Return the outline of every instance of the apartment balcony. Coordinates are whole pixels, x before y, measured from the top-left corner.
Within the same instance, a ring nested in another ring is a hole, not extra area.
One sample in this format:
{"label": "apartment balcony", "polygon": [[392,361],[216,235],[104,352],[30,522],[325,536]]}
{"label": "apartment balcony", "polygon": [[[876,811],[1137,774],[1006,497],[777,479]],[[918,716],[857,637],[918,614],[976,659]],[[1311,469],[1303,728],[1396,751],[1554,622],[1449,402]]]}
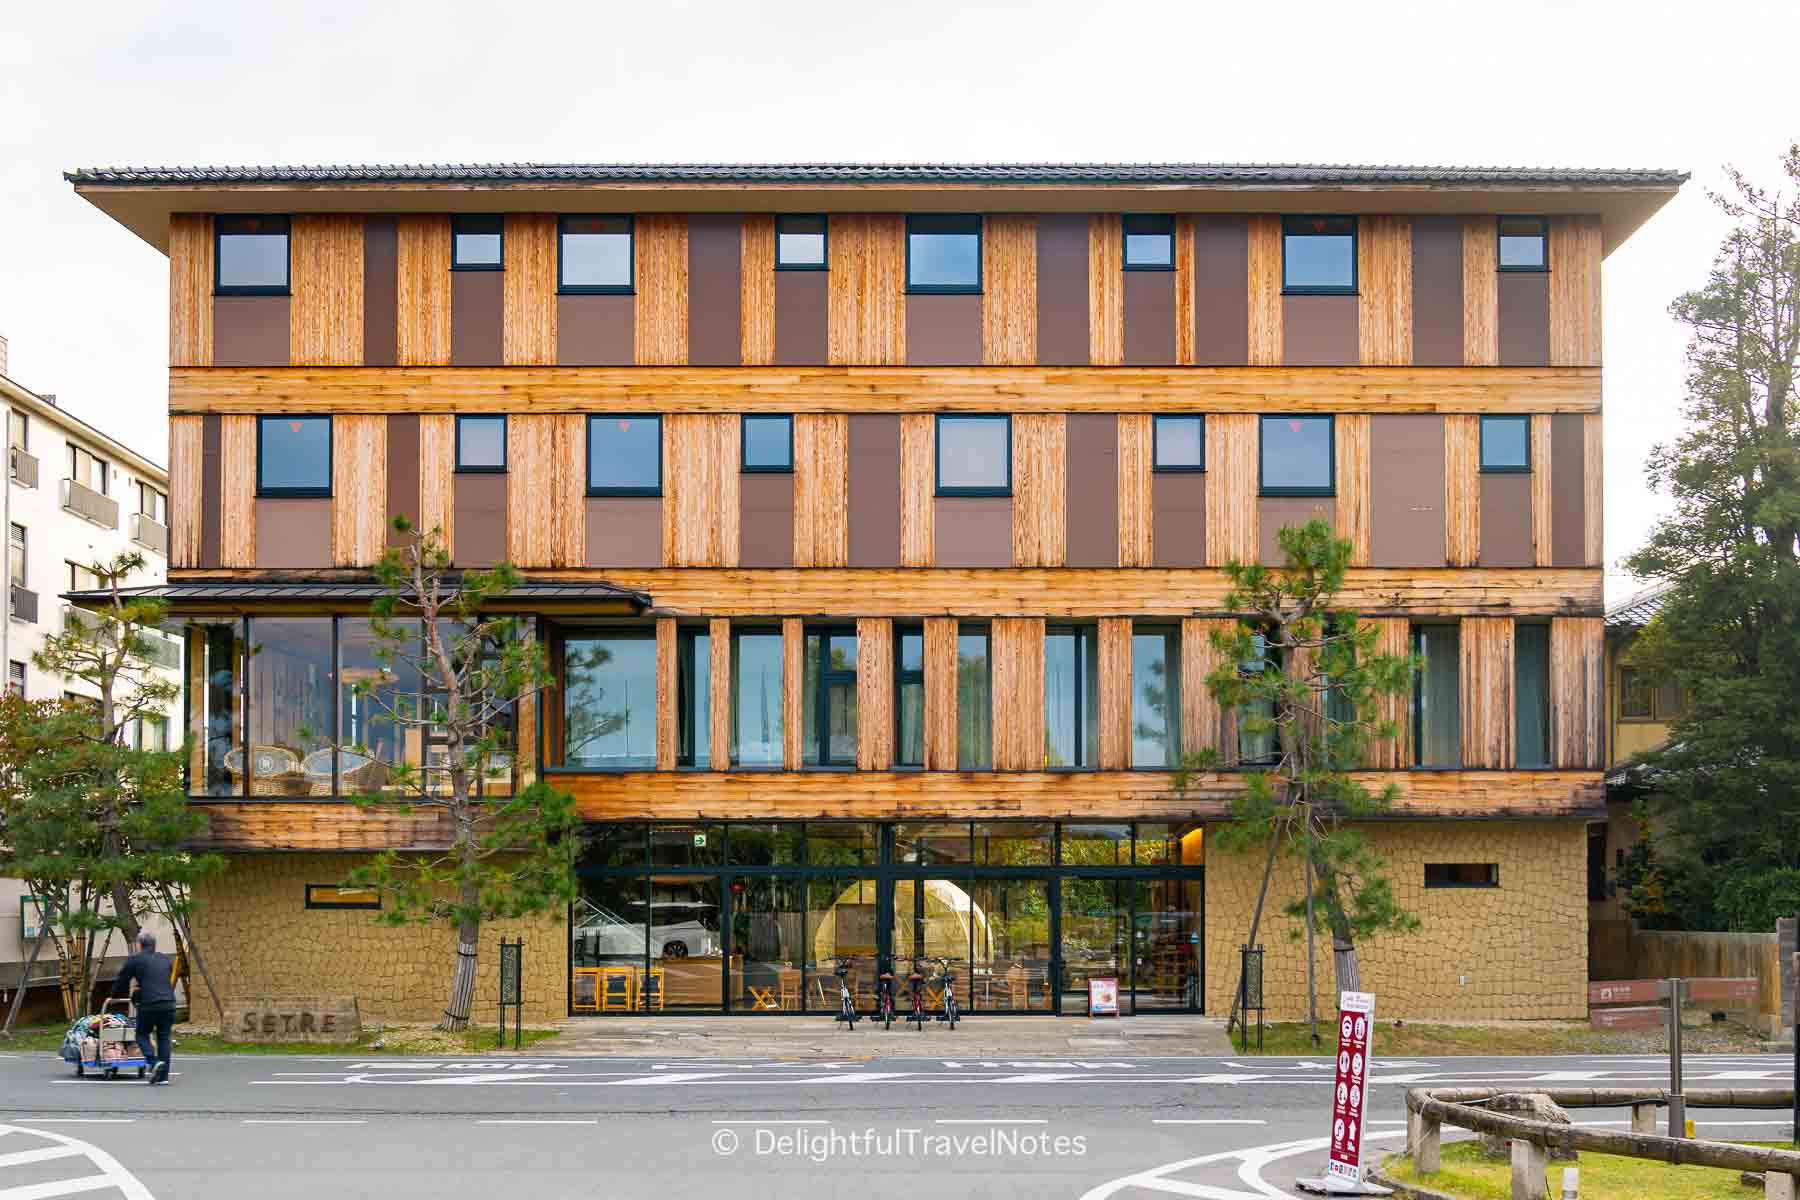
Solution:
{"label": "apartment balcony", "polygon": [[29,624],[35,624],[38,619],[39,602],[37,593],[14,583],[10,588],[10,614],[12,619]]}
{"label": "apartment balcony", "polygon": [[10,478],[21,486],[35,489],[38,485],[39,464],[37,458],[20,448],[10,447]]}
{"label": "apartment balcony", "polygon": [[118,502],[72,479],[62,479],[62,508],[104,528],[117,530],[119,526],[119,507]]}
{"label": "apartment balcony", "polygon": [[166,557],[168,552],[169,531],[167,527],[144,513],[133,513],[131,524],[131,537],[137,544]]}

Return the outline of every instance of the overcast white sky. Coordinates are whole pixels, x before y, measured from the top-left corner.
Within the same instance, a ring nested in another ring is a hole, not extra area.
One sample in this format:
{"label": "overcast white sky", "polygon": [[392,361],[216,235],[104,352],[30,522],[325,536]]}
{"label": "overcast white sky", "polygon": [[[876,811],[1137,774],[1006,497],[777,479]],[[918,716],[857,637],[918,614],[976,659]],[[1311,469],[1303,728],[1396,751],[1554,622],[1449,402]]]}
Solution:
{"label": "overcast white sky", "polygon": [[[0,333],[11,339],[11,376],[158,460],[166,460],[166,259],[74,196],[59,172],[88,165],[554,161],[1277,161],[1683,168],[1695,180],[1605,265],[1607,557],[1611,564],[1637,544],[1661,507],[1641,481],[1645,450],[1673,432],[1682,381],[1682,336],[1664,310],[1675,293],[1701,283],[1725,224],[1704,196],[1730,161],[1773,181],[1778,150],[1800,134],[1793,56],[1800,20],[1792,0],[1451,3],[982,3],[708,2],[537,4],[58,1],[0,4]],[[1611,574],[1609,600],[1636,586]]]}

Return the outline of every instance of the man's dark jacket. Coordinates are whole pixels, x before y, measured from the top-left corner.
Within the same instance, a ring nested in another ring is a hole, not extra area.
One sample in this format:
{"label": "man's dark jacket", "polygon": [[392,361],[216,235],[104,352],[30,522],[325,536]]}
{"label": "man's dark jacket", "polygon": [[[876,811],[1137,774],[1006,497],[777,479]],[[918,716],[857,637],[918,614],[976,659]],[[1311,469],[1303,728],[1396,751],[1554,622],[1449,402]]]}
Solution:
{"label": "man's dark jacket", "polygon": [[172,979],[173,963],[169,956],[151,950],[140,950],[128,958],[114,982],[111,995],[116,998],[129,995],[131,981],[135,979],[138,985],[136,1004],[139,1010],[173,1009],[176,1003]]}

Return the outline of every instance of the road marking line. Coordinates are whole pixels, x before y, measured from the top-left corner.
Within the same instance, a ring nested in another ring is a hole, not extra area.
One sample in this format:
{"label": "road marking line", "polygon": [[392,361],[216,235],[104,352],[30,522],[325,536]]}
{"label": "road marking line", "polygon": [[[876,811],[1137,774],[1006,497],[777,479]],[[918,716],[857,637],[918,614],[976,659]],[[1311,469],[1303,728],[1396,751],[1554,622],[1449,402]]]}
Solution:
{"label": "road marking line", "polygon": [[32,1125],[47,1124],[103,1124],[134,1123],[136,1118],[45,1118],[31,1117]]}
{"label": "road marking line", "polygon": [[1030,1119],[996,1118],[990,1119],[973,1118],[969,1119],[935,1119],[933,1123],[943,1125],[1043,1125],[1048,1124],[1047,1119]]}
{"label": "road marking line", "polygon": [[69,1145],[53,1145],[0,1155],[0,1168],[26,1165],[30,1163],[64,1158],[81,1155],[83,1151],[78,1147]]}
{"label": "road marking line", "polygon": [[118,1187],[123,1191],[123,1187],[109,1175],[101,1174],[74,1179],[53,1181],[0,1190],[0,1200],[49,1200],[78,1193],[96,1191]]}
{"label": "road marking line", "polygon": [[82,1192],[116,1189],[125,1200],[155,1200],[151,1192],[130,1172],[108,1153],[93,1145],[65,1135],[20,1125],[0,1125],[0,1135],[16,1132],[29,1134],[67,1147],[86,1158],[91,1165],[99,1170],[100,1174],[73,1179],[26,1185],[0,1190],[0,1200],[43,1200]]}
{"label": "road marking line", "polygon": [[366,1124],[366,1120],[310,1119],[245,1119],[242,1123],[252,1125],[357,1125]]}
{"label": "road marking line", "polygon": [[598,1118],[593,1119],[482,1119],[477,1122],[484,1125],[598,1125]]}
{"label": "road marking line", "polygon": [[1152,1123],[1162,1125],[1252,1125],[1259,1126],[1266,1125],[1268,1121],[1259,1119],[1153,1119]]}
{"label": "road marking line", "polygon": [[828,1125],[832,1123],[828,1120],[822,1119],[794,1119],[790,1120],[713,1120],[714,1125],[778,1126],[795,1125]]}

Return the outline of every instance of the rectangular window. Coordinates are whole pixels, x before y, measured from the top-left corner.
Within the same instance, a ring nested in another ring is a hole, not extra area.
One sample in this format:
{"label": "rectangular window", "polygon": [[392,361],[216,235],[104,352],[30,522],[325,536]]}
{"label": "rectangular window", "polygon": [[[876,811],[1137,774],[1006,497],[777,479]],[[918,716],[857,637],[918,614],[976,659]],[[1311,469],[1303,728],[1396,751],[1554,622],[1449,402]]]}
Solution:
{"label": "rectangular window", "polygon": [[1283,292],[1290,294],[1355,294],[1357,287],[1357,218],[1350,216],[1289,216],[1283,218]]}
{"label": "rectangular window", "polygon": [[310,909],[354,909],[377,910],[382,907],[379,893],[372,889],[351,888],[338,885],[308,884],[305,888],[305,908]]}
{"label": "rectangular window", "polygon": [[456,417],[455,437],[456,467],[457,472],[493,473],[504,472],[507,468],[507,417],[503,414],[491,415],[460,415]]}
{"label": "rectangular window", "polygon": [[793,469],[793,423],[791,415],[759,415],[742,416],[742,469],[747,472],[791,473]]}
{"label": "rectangular window", "polygon": [[137,720],[134,732],[135,749],[157,752],[166,752],[168,748],[168,723],[165,717],[153,715],[147,715]]}
{"label": "rectangular window", "polygon": [[105,585],[100,575],[89,566],[66,560],[69,581],[68,585],[69,591],[97,591]]}
{"label": "rectangular window", "polygon": [[1262,416],[1260,420],[1260,492],[1266,496],[1329,496],[1335,493],[1335,429],[1333,416]]}
{"label": "rectangular window", "polygon": [[601,632],[566,637],[563,650],[563,766],[589,770],[647,770],[655,767],[656,681],[656,648],[654,632],[648,629]]}
{"label": "rectangular window", "polygon": [[[1270,765],[1280,760],[1279,734],[1273,727],[1261,727],[1260,722],[1273,721],[1276,707],[1270,698],[1250,699],[1238,707],[1238,761],[1243,766]],[[1239,664],[1239,674],[1245,676],[1257,676],[1272,672],[1279,673],[1282,669],[1277,649],[1270,646],[1264,633],[1256,633],[1251,636],[1251,657]]]}
{"label": "rectangular window", "polygon": [[1428,888],[1498,888],[1498,863],[1425,863],[1424,868],[1424,886]]}
{"label": "rectangular window", "polygon": [[8,663],[8,688],[9,694],[21,698],[25,698],[26,676],[26,663],[14,660]]}
{"label": "rectangular window", "polygon": [[1174,217],[1170,215],[1136,215],[1128,214],[1122,217],[1124,267],[1126,271],[1139,270],[1170,271],[1174,270]]}
{"label": "rectangular window", "polygon": [[1515,627],[1515,697],[1516,765],[1520,768],[1549,768],[1549,629],[1548,625],[1517,623]]}
{"label": "rectangular window", "polygon": [[558,288],[562,293],[631,293],[634,286],[634,224],[631,216],[564,216],[559,219],[558,257]]}
{"label": "rectangular window", "polygon": [[732,667],[731,688],[732,708],[731,737],[732,766],[779,767],[783,765],[784,728],[783,721],[783,638],[781,632],[746,630],[732,633]]}
{"label": "rectangular window", "polygon": [[681,767],[704,769],[711,766],[711,641],[707,627],[694,626],[677,629],[677,724],[677,764]]}
{"label": "rectangular window", "polygon": [[1009,415],[939,415],[936,419],[937,449],[936,494],[942,496],[1011,496],[1011,427]]}
{"label": "rectangular window", "polygon": [[993,761],[990,632],[986,627],[959,626],[957,641],[957,748],[959,770],[978,770],[990,768]]}
{"label": "rectangular window", "polygon": [[503,250],[504,222],[500,214],[470,214],[454,216],[452,220],[453,239],[451,270],[502,270],[504,265]]}
{"label": "rectangular window", "polygon": [[1460,655],[1459,628],[1454,625],[1421,625],[1413,627],[1413,652],[1420,660],[1415,674],[1411,717],[1415,749],[1414,765],[1424,767],[1460,767]]}
{"label": "rectangular window", "polygon": [[1527,415],[1483,415],[1480,420],[1480,470],[1485,473],[1521,473],[1531,471],[1530,438],[1531,418]]}
{"label": "rectangular window", "polygon": [[1652,719],[1654,714],[1653,703],[1654,690],[1648,677],[1642,672],[1633,668],[1625,667],[1620,669],[1620,715],[1622,719]]}
{"label": "rectangular window", "polygon": [[920,627],[895,627],[896,651],[895,706],[896,719],[894,764],[901,767],[922,767],[924,763],[925,692],[924,679],[924,634]]}
{"label": "rectangular window", "polygon": [[662,490],[662,454],[660,420],[657,415],[635,416],[590,415],[587,422],[588,442],[588,467],[587,494],[591,496],[659,496]]}
{"label": "rectangular window", "polygon": [[1180,758],[1179,729],[1180,632],[1178,628],[1133,628],[1132,639],[1131,766],[1135,769],[1173,768]]}
{"label": "rectangular window", "polygon": [[828,268],[828,233],[827,218],[823,215],[777,215],[776,220],[776,270],[824,270]]}
{"label": "rectangular window", "polygon": [[858,639],[854,630],[831,630],[808,629],[804,637],[803,760],[807,765],[855,767],[857,761],[858,725],[857,699]]}
{"label": "rectangular window", "polygon": [[1547,272],[1549,268],[1548,259],[1548,219],[1543,217],[1502,216],[1497,220],[1498,236],[1498,270],[1505,272]]}
{"label": "rectangular window", "polygon": [[15,408],[9,410],[8,420],[9,428],[9,446],[25,452],[29,450],[29,416]]}
{"label": "rectangular window", "polygon": [[139,481],[138,488],[139,512],[160,524],[167,524],[167,502],[166,495],[151,484]]}
{"label": "rectangular window", "polygon": [[1047,629],[1045,640],[1045,739],[1046,765],[1050,768],[1094,768],[1098,761],[1099,705],[1097,647],[1097,631],[1092,627]]}
{"label": "rectangular window", "polygon": [[285,216],[215,216],[215,295],[283,295],[289,292],[289,218]]}
{"label": "rectangular window", "polygon": [[258,617],[249,620],[248,726],[255,734],[247,756],[240,747],[224,756],[233,773],[241,779],[247,770],[249,781],[248,795],[267,798],[280,797],[330,796],[333,791],[337,688],[334,678],[334,634],[332,617]]}
{"label": "rectangular window", "polygon": [[1663,721],[1672,721],[1685,714],[1685,693],[1680,683],[1675,680],[1666,680],[1656,688],[1655,702],[1657,719]]}
{"label": "rectangular window", "polygon": [[332,418],[328,416],[260,416],[258,420],[258,497],[329,497],[332,491]]}
{"label": "rectangular window", "polygon": [[1192,472],[1203,471],[1205,466],[1204,417],[1197,415],[1158,415],[1153,418],[1153,470],[1160,472]]}
{"label": "rectangular window", "polygon": [[108,495],[109,465],[106,460],[95,455],[83,447],[70,443],[67,447],[69,478],[74,481],[101,495]]}
{"label": "rectangular window", "polygon": [[907,216],[907,291],[930,293],[978,293],[981,289],[981,217],[977,215],[928,214]]}
{"label": "rectangular window", "polygon": [[9,559],[10,581],[13,586],[22,588],[28,586],[27,567],[27,531],[25,526],[13,522],[9,528]]}

